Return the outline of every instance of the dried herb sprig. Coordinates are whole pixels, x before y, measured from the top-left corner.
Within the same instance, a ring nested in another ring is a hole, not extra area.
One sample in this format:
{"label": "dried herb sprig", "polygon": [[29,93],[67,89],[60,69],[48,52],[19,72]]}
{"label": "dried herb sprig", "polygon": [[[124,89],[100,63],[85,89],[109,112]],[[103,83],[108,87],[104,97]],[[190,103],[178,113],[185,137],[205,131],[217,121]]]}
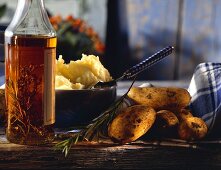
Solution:
{"label": "dried herb sprig", "polygon": [[85,141],[90,141],[94,140],[95,136],[98,140],[101,137],[107,136],[107,128],[110,123],[114,118],[116,116],[117,112],[120,108],[122,105],[123,101],[127,95],[134,83],[136,78],[135,77],[127,92],[117,100],[106,110],[98,117],[93,120],[92,121],[91,123],[81,129],[77,132],[75,132],[72,136],[67,139],[56,144],[55,147],[56,150],[61,150],[63,154],[64,152],[65,157],[67,156],[70,150],[72,145],[78,143],[76,142],[87,140]]}
{"label": "dried herb sprig", "polygon": [[43,136],[44,134],[43,130],[39,127],[33,124],[33,118],[30,116],[34,114],[32,112],[33,100],[37,92],[40,81],[37,77],[33,72],[37,69],[41,69],[44,65],[29,65],[25,66],[20,66],[19,70],[20,76],[18,80],[16,80],[9,78],[6,79],[6,88],[8,96],[9,103],[7,109],[10,114],[10,118],[9,123],[11,133],[18,138],[20,138],[20,142],[23,143],[29,136],[31,132],[33,132],[39,136]]}

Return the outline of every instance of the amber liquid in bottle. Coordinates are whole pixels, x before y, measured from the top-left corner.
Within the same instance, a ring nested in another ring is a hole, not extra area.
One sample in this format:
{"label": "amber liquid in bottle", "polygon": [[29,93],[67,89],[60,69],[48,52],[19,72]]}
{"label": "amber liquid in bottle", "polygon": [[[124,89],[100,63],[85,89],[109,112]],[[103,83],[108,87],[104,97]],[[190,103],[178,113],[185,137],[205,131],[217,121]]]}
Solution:
{"label": "amber liquid in bottle", "polygon": [[54,85],[54,71],[56,56],[56,37],[18,35],[20,36],[6,37],[5,50],[6,55],[5,59],[6,65],[5,71],[6,77],[6,113],[8,117],[6,132],[7,139],[11,142],[20,144],[37,145],[51,142],[54,138],[54,134],[53,125],[55,121],[54,110],[54,102],[55,98]]}

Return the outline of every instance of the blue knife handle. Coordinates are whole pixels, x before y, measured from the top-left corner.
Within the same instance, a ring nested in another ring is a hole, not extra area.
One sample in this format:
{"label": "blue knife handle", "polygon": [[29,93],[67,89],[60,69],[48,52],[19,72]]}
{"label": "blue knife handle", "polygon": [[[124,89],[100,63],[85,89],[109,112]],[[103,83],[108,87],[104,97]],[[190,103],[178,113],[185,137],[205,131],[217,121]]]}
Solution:
{"label": "blue knife handle", "polygon": [[174,47],[170,46],[167,47],[159,51],[148,58],[132,67],[124,72],[123,77],[122,75],[121,79],[124,78],[128,79],[132,78],[141,72],[145,70],[158,62],[164,58],[172,53],[174,49]]}

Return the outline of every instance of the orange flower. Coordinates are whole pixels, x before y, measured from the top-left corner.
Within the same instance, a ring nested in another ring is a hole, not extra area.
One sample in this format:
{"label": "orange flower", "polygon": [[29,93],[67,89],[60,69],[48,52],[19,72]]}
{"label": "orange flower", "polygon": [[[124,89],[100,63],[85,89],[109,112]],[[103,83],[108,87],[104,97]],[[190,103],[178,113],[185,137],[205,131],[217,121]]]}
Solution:
{"label": "orange flower", "polygon": [[72,15],[68,15],[66,18],[66,21],[73,21],[73,19],[74,19]]}
{"label": "orange flower", "polygon": [[97,42],[97,44],[96,42],[94,46],[96,50],[98,53],[103,53],[105,51],[105,47],[103,43],[99,42]]}
{"label": "orange flower", "polygon": [[57,15],[59,16],[56,16],[50,17],[50,21],[52,25],[57,24],[59,24],[62,20],[61,16]]}
{"label": "orange flower", "polygon": [[[68,29],[64,31],[66,32],[67,31],[71,33],[72,35],[81,33],[86,35],[88,38],[89,39],[93,42],[92,47],[93,51],[90,52],[92,53],[96,52],[97,53],[104,53],[105,49],[105,45],[104,44],[101,40],[99,36],[90,25],[89,27],[86,22],[83,20],[79,18],[75,18],[71,15],[68,16],[63,20],[61,16],[57,15],[59,16],[54,16],[50,18],[50,20],[52,24],[55,29],[55,30],[59,31],[60,27],[62,30],[62,24],[69,23],[71,24],[72,29]],[[79,51],[82,51],[84,49],[79,49]],[[84,48],[83,45],[82,48]],[[61,34],[60,36],[62,36]],[[59,37],[58,38],[59,40]],[[59,44],[58,45],[59,47]]]}

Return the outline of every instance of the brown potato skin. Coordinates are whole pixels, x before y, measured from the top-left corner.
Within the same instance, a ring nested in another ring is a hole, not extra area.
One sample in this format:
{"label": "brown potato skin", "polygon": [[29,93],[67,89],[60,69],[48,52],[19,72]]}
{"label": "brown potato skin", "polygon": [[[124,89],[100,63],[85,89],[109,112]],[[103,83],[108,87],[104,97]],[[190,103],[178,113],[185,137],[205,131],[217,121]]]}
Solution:
{"label": "brown potato skin", "polygon": [[176,126],[179,122],[178,118],[177,117],[173,112],[166,110],[161,110],[157,112],[157,119],[158,119],[164,122],[164,125],[163,125],[165,128],[168,127]]}
{"label": "brown potato skin", "polygon": [[110,124],[109,123],[108,130],[108,134],[112,140],[123,144],[128,143],[134,141],[143,135],[150,129],[154,122],[156,118],[156,113],[154,109],[149,107],[145,105],[135,105],[124,109],[120,111],[120,112]]}
{"label": "brown potato skin", "polygon": [[187,118],[180,123],[178,127],[178,134],[180,138],[180,139],[187,140],[196,140],[204,138],[206,136],[208,129],[206,124],[201,118],[195,117],[190,117],[188,118]]}
{"label": "brown potato skin", "polygon": [[186,120],[188,118],[193,117],[192,113],[188,110],[186,109],[181,109],[178,113],[177,115],[179,120],[182,121]]}
{"label": "brown potato skin", "polygon": [[173,112],[166,110],[161,110],[157,112],[156,119],[154,124],[150,131],[150,135],[148,136],[152,137],[151,136],[155,138],[170,137],[177,137],[177,127],[179,123],[179,121],[177,117]]}
{"label": "brown potato skin", "polygon": [[174,87],[132,87],[128,93],[128,97],[134,101],[135,103],[140,104],[146,105],[153,108],[157,111],[162,110],[171,110],[171,111],[184,108],[190,103],[191,97],[189,93],[186,89]]}

